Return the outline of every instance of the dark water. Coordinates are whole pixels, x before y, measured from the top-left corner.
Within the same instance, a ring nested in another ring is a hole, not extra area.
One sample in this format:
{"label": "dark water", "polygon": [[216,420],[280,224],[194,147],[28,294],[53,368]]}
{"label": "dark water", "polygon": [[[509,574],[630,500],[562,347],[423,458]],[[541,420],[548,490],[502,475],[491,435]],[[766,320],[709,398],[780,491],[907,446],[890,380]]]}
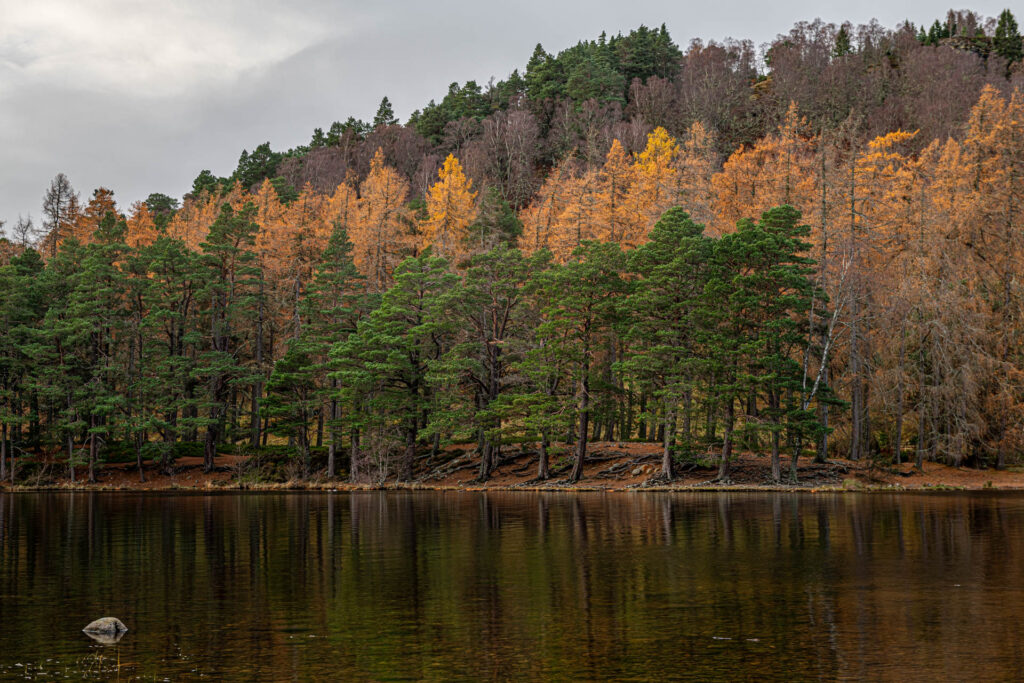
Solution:
{"label": "dark water", "polygon": [[[0,678],[147,679],[332,680],[580,678],[1010,680],[1024,673],[1024,495],[931,495],[392,493],[266,495],[0,494]],[[104,614],[120,617],[131,629],[117,646],[103,647],[79,632],[86,623]]]}

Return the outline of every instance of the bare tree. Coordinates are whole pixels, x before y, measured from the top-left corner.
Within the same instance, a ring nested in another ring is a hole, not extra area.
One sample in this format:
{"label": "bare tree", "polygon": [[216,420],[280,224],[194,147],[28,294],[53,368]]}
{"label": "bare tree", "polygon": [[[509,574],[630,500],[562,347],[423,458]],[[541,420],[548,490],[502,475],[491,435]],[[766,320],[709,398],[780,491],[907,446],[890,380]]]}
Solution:
{"label": "bare tree", "polygon": [[35,241],[38,236],[36,228],[30,214],[27,218],[19,215],[17,221],[13,228],[13,235],[15,242],[24,249],[29,248]]}
{"label": "bare tree", "polygon": [[67,177],[62,173],[58,173],[53,180],[43,198],[44,227],[48,233],[45,239],[48,243],[51,258],[56,255],[57,247],[70,220],[78,204],[78,196]]}

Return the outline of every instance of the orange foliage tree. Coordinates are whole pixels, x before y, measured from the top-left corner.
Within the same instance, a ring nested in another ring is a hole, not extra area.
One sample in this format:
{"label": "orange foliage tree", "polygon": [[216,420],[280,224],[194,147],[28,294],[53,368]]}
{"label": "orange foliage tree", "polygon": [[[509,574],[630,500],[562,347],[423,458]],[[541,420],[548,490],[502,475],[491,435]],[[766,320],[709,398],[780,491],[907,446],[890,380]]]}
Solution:
{"label": "orange foliage tree", "polygon": [[476,192],[472,191],[472,181],[466,177],[461,165],[455,155],[449,154],[439,172],[438,181],[430,187],[426,198],[427,218],[421,225],[420,246],[424,248],[433,244],[435,254],[454,263],[465,253],[468,229],[477,215],[477,208],[475,204]]}
{"label": "orange foliage tree", "polygon": [[410,243],[408,210],[406,204],[410,185],[397,171],[385,164],[382,150],[378,149],[371,163],[370,170],[365,180],[360,185],[358,215],[350,235],[353,246],[353,258],[356,266],[367,279],[370,291],[382,292],[389,286],[393,269],[407,252]]}

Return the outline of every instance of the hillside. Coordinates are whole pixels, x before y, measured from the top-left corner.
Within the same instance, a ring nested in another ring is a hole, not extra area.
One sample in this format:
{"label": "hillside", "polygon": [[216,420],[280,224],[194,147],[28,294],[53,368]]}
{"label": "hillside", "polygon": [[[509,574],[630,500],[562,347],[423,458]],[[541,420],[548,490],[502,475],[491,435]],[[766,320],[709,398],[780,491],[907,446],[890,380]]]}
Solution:
{"label": "hillside", "polygon": [[[453,444],[474,444],[480,482],[493,477],[499,451],[520,443],[572,443],[570,481],[582,479],[593,461],[590,442],[659,442],[659,472],[667,481],[693,464],[694,453],[714,454],[718,482],[731,482],[734,453],[763,453],[774,484],[799,483],[790,455],[899,467],[910,461],[1003,470],[1024,454],[1024,272],[1024,97],[1019,90],[1021,38],[1010,12],[991,22],[961,11],[926,30],[800,24],[772,45],[759,66],[748,43],[676,45],[663,28],[597,39],[551,56],[538,46],[526,70],[486,90],[461,85],[399,126],[385,100],[375,122],[339,124],[302,149],[279,155],[266,144],[244,154],[230,179],[204,172],[183,202],[158,194],[123,211],[108,188],[97,188],[86,203],[61,173],[44,198],[48,232],[4,244],[0,272],[0,479],[18,470],[10,465],[58,452],[66,467],[85,466],[91,479],[102,461],[131,453],[141,476],[147,464],[201,456],[204,470],[213,472],[226,449],[285,446],[302,477],[347,475],[360,484],[382,466],[388,479],[411,481],[417,463]],[[334,455],[314,464],[318,447]]]}

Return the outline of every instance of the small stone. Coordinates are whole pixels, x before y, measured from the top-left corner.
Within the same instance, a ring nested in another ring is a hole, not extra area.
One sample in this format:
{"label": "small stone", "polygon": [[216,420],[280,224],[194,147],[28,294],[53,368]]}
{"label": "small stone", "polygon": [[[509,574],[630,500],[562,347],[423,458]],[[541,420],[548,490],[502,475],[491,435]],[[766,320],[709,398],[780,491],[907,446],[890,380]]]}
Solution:
{"label": "small stone", "polygon": [[112,617],[103,617],[92,622],[83,629],[85,633],[98,642],[107,645],[116,643],[124,634],[128,629],[119,619]]}
{"label": "small stone", "polygon": [[633,476],[637,476],[643,473],[643,468],[639,466],[637,466],[632,470],[632,474]]}

